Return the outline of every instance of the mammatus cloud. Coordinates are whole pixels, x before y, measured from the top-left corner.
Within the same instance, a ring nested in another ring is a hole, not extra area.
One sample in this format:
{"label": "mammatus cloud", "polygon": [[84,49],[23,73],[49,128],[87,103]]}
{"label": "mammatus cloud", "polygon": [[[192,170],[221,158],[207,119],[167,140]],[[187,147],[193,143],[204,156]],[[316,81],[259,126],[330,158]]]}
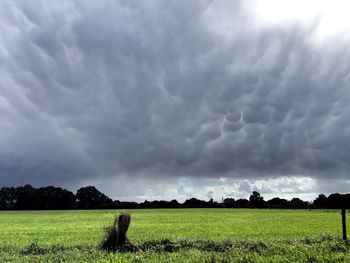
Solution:
{"label": "mammatus cloud", "polygon": [[[58,3],[43,1],[2,1],[0,10],[0,184],[5,185],[30,183],[35,184],[52,184],[74,187],[91,181],[112,193],[106,181],[127,193],[115,195],[133,197],[166,196],[164,185],[169,185],[173,197],[198,193],[204,196],[240,194],[257,188],[266,193],[308,193],[326,190],[324,181],[345,182],[350,164],[350,103],[350,63],[349,28],[333,22],[331,7],[308,9],[304,17],[283,15],[283,7],[275,14],[259,1],[236,1],[232,3],[220,1],[177,1],[172,3],[160,1],[101,1],[94,3],[83,1],[62,1]],[[334,3],[334,10],[341,10],[345,2]],[[299,177],[306,186],[306,190],[300,188]],[[214,189],[210,187],[214,181],[220,186]],[[308,10],[318,11],[309,15]]]}

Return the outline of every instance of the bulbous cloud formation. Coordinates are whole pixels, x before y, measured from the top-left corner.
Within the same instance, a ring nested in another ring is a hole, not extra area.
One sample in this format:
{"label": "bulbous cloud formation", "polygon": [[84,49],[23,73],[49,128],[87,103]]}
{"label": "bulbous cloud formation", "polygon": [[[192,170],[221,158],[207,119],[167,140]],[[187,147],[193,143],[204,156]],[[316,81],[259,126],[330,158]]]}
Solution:
{"label": "bulbous cloud formation", "polygon": [[291,18],[272,22],[258,12],[259,1],[123,1],[5,1],[0,2],[0,184],[21,184],[25,183],[66,185],[70,183],[99,178],[162,178],[178,177],[203,178],[267,179],[273,176],[303,176],[324,180],[328,178],[346,180],[350,165],[350,30],[322,35],[319,30],[323,20],[322,14],[313,16],[309,19]]}

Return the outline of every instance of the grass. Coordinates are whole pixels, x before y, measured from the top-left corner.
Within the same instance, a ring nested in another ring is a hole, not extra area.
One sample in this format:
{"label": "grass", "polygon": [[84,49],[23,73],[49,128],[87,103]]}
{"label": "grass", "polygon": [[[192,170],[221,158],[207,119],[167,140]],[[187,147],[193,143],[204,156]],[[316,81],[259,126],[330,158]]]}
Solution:
{"label": "grass", "polygon": [[142,249],[136,253],[109,253],[99,250],[98,246],[104,235],[103,228],[112,222],[116,213],[121,211],[105,210],[79,211],[28,211],[0,212],[0,262],[160,262],[350,262],[350,247],[340,240],[341,232],[341,217],[339,211],[276,210],[240,209],[161,209],[157,210],[128,210],[132,217],[131,223],[128,233],[128,238]]}

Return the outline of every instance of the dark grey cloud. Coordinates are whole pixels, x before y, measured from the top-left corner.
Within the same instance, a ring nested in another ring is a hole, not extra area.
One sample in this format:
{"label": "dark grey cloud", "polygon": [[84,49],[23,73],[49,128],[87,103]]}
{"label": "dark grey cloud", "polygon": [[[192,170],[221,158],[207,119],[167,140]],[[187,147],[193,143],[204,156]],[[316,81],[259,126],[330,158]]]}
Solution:
{"label": "dark grey cloud", "polygon": [[[121,189],[131,183],[136,191],[129,191],[129,196],[161,196],[155,189],[164,189],[164,185],[155,186],[154,182],[160,180],[167,185],[173,185],[173,195],[186,195],[191,187],[189,181],[229,178],[241,181],[229,191],[219,190],[227,196],[240,189],[255,189],[252,182],[250,187],[245,179],[259,181],[288,176],[321,180],[347,180],[350,166],[350,103],[350,53],[349,38],[342,34],[319,37],[317,32],[320,21],[316,19],[305,21],[292,20],[279,23],[264,23],[254,11],[257,1],[235,1],[231,3],[220,1],[141,1],[62,1],[58,2],[36,1],[2,1],[0,10],[0,184],[50,184],[77,186],[90,181],[108,190],[107,182],[116,181]],[[213,197],[218,189],[207,189],[202,184],[203,196]],[[157,193],[150,194],[144,191],[143,186]],[[182,178],[186,178],[186,185],[181,183]],[[137,179],[145,184],[136,184]],[[293,190],[299,193],[298,185]]]}

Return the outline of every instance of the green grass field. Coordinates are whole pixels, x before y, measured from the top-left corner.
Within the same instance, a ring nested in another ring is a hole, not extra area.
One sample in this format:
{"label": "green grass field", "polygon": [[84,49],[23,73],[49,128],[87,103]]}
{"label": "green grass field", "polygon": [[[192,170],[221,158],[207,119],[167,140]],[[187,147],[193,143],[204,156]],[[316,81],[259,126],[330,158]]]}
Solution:
{"label": "green grass field", "polygon": [[[98,249],[98,245],[103,237],[103,228],[112,222],[115,214],[121,211],[105,210],[81,211],[28,211],[0,212],[0,262],[24,262],[28,261],[39,262],[350,262],[350,246],[340,240],[341,232],[341,220],[340,211],[272,210],[237,209],[161,209],[157,210],[127,210],[133,216],[128,234],[131,241],[141,247],[141,251],[134,253],[108,253]],[[164,240],[171,242],[174,252],[168,252],[164,250]]]}

